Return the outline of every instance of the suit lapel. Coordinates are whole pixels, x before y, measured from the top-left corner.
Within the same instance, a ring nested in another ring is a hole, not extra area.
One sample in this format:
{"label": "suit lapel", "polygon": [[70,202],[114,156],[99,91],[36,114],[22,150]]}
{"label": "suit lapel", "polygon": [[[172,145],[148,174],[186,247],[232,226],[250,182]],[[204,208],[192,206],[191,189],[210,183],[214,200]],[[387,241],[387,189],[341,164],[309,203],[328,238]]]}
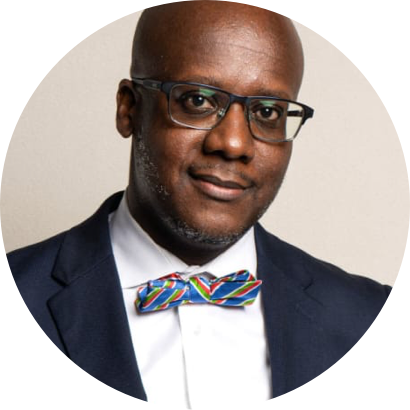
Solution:
{"label": "suit lapel", "polygon": [[262,292],[265,324],[271,365],[273,398],[284,394],[304,384],[324,371],[327,367],[327,359],[322,349],[326,335],[321,324],[324,308],[319,302],[311,298],[306,291],[311,284],[311,279],[304,269],[303,263],[297,260],[296,252],[287,260],[287,245],[265,232],[259,225],[255,230],[258,259],[258,278],[263,279]]}
{"label": "suit lapel", "polygon": [[102,382],[122,392],[143,400],[147,400],[139,373],[134,352],[120,284],[110,243],[108,223],[108,214],[118,206],[121,195],[116,195],[108,200],[93,217],[67,233],[52,275],[66,286],[49,300],[48,304],[66,349],[68,355],[78,366]]}

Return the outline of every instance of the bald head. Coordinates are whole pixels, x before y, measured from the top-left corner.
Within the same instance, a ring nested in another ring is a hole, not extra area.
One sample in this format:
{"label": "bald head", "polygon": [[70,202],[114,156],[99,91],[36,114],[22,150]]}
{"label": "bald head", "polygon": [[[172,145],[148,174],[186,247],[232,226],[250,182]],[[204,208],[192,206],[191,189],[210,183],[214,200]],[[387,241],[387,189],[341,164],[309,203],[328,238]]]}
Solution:
{"label": "bald head", "polygon": [[131,72],[133,76],[141,78],[155,78],[163,80],[189,80],[189,78],[170,78],[177,67],[192,60],[192,56],[198,48],[209,52],[232,53],[241,48],[240,61],[233,54],[232,61],[244,64],[258,64],[258,59],[270,57],[272,71],[278,70],[291,72],[294,98],[298,93],[303,74],[303,53],[299,37],[291,21],[285,17],[264,9],[237,3],[214,1],[191,1],[163,5],[145,10],[140,18],[134,38]]}

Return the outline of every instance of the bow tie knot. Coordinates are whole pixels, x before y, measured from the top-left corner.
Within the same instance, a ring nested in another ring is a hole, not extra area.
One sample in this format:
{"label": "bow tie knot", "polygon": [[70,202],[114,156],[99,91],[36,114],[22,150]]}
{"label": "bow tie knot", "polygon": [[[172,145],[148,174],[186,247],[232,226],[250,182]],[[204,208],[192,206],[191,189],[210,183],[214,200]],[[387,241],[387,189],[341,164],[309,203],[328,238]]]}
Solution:
{"label": "bow tie knot", "polygon": [[146,284],[139,288],[137,294],[136,306],[139,311],[144,312],[169,309],[178,306],[189,303],[208,303],[225,306],[245,306],[253,303],[259,291],[262,281],[256,280],[248,271],[243,270],[215,279],[208,279],[203,276],[194,276],[184,280],[179,273],[173,273],[158,279],[148,281]]}

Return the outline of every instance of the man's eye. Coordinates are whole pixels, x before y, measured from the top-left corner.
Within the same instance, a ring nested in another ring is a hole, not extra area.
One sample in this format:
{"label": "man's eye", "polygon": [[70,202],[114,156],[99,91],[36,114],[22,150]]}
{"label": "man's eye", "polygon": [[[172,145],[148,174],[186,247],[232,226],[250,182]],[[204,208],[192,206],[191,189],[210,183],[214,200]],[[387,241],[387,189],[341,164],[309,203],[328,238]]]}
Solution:
{"label": "man's eye", "polygon": [[183,109],[189,112],[198,113],[202,113],[213,112],[217,108],[217,104],[210,97],[197,92],[192,92],[190,93],[186,93],[179,98],[179,102]]}
{"label": "man's eye", "polygon": [[281,117],[283,112],[281,108],[277,106],[258,106],[260,107],[255,107],[253,110],[253,117],[257,120],[263,121],[274,122],[278,121]]}
{"label": "man's eye", "polygon": [[204,96],[200,95],[194,95],[189,98],[188,101],[189,102],[194,105],[194,106],[199,107],[205,104],[206,103],[206,99]]}

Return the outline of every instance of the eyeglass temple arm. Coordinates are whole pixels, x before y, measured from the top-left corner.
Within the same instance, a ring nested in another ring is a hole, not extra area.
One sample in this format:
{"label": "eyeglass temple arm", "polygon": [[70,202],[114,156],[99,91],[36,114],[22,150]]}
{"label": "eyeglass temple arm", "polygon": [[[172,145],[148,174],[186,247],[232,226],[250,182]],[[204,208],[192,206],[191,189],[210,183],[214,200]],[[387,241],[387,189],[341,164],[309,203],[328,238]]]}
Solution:
{"label": "eyeglass temple arm", "polygon": [[288,117],[303,117],[302,121],[302,125],[304,124],[306,120],[313,117],[314,111],[314,110],[309,107],[305,106],[304,109],[304,111],[288,111],[287,114]]}
{"label": "eyeglass temple arm", "polygon": [[133,77],[132,76],[132,81],[137,84],[141,85],[145,88],[155,90],[161,90],[162,82],[153,80],[145,79],[141,79]]}
{"label": "eyeglass temple arm", "polygon": [[309,118],[313,118],[313,114],[315,111],[314,109],[307,106],[304,106],[305,109],[303,117],[302,122],[302,126]]}

